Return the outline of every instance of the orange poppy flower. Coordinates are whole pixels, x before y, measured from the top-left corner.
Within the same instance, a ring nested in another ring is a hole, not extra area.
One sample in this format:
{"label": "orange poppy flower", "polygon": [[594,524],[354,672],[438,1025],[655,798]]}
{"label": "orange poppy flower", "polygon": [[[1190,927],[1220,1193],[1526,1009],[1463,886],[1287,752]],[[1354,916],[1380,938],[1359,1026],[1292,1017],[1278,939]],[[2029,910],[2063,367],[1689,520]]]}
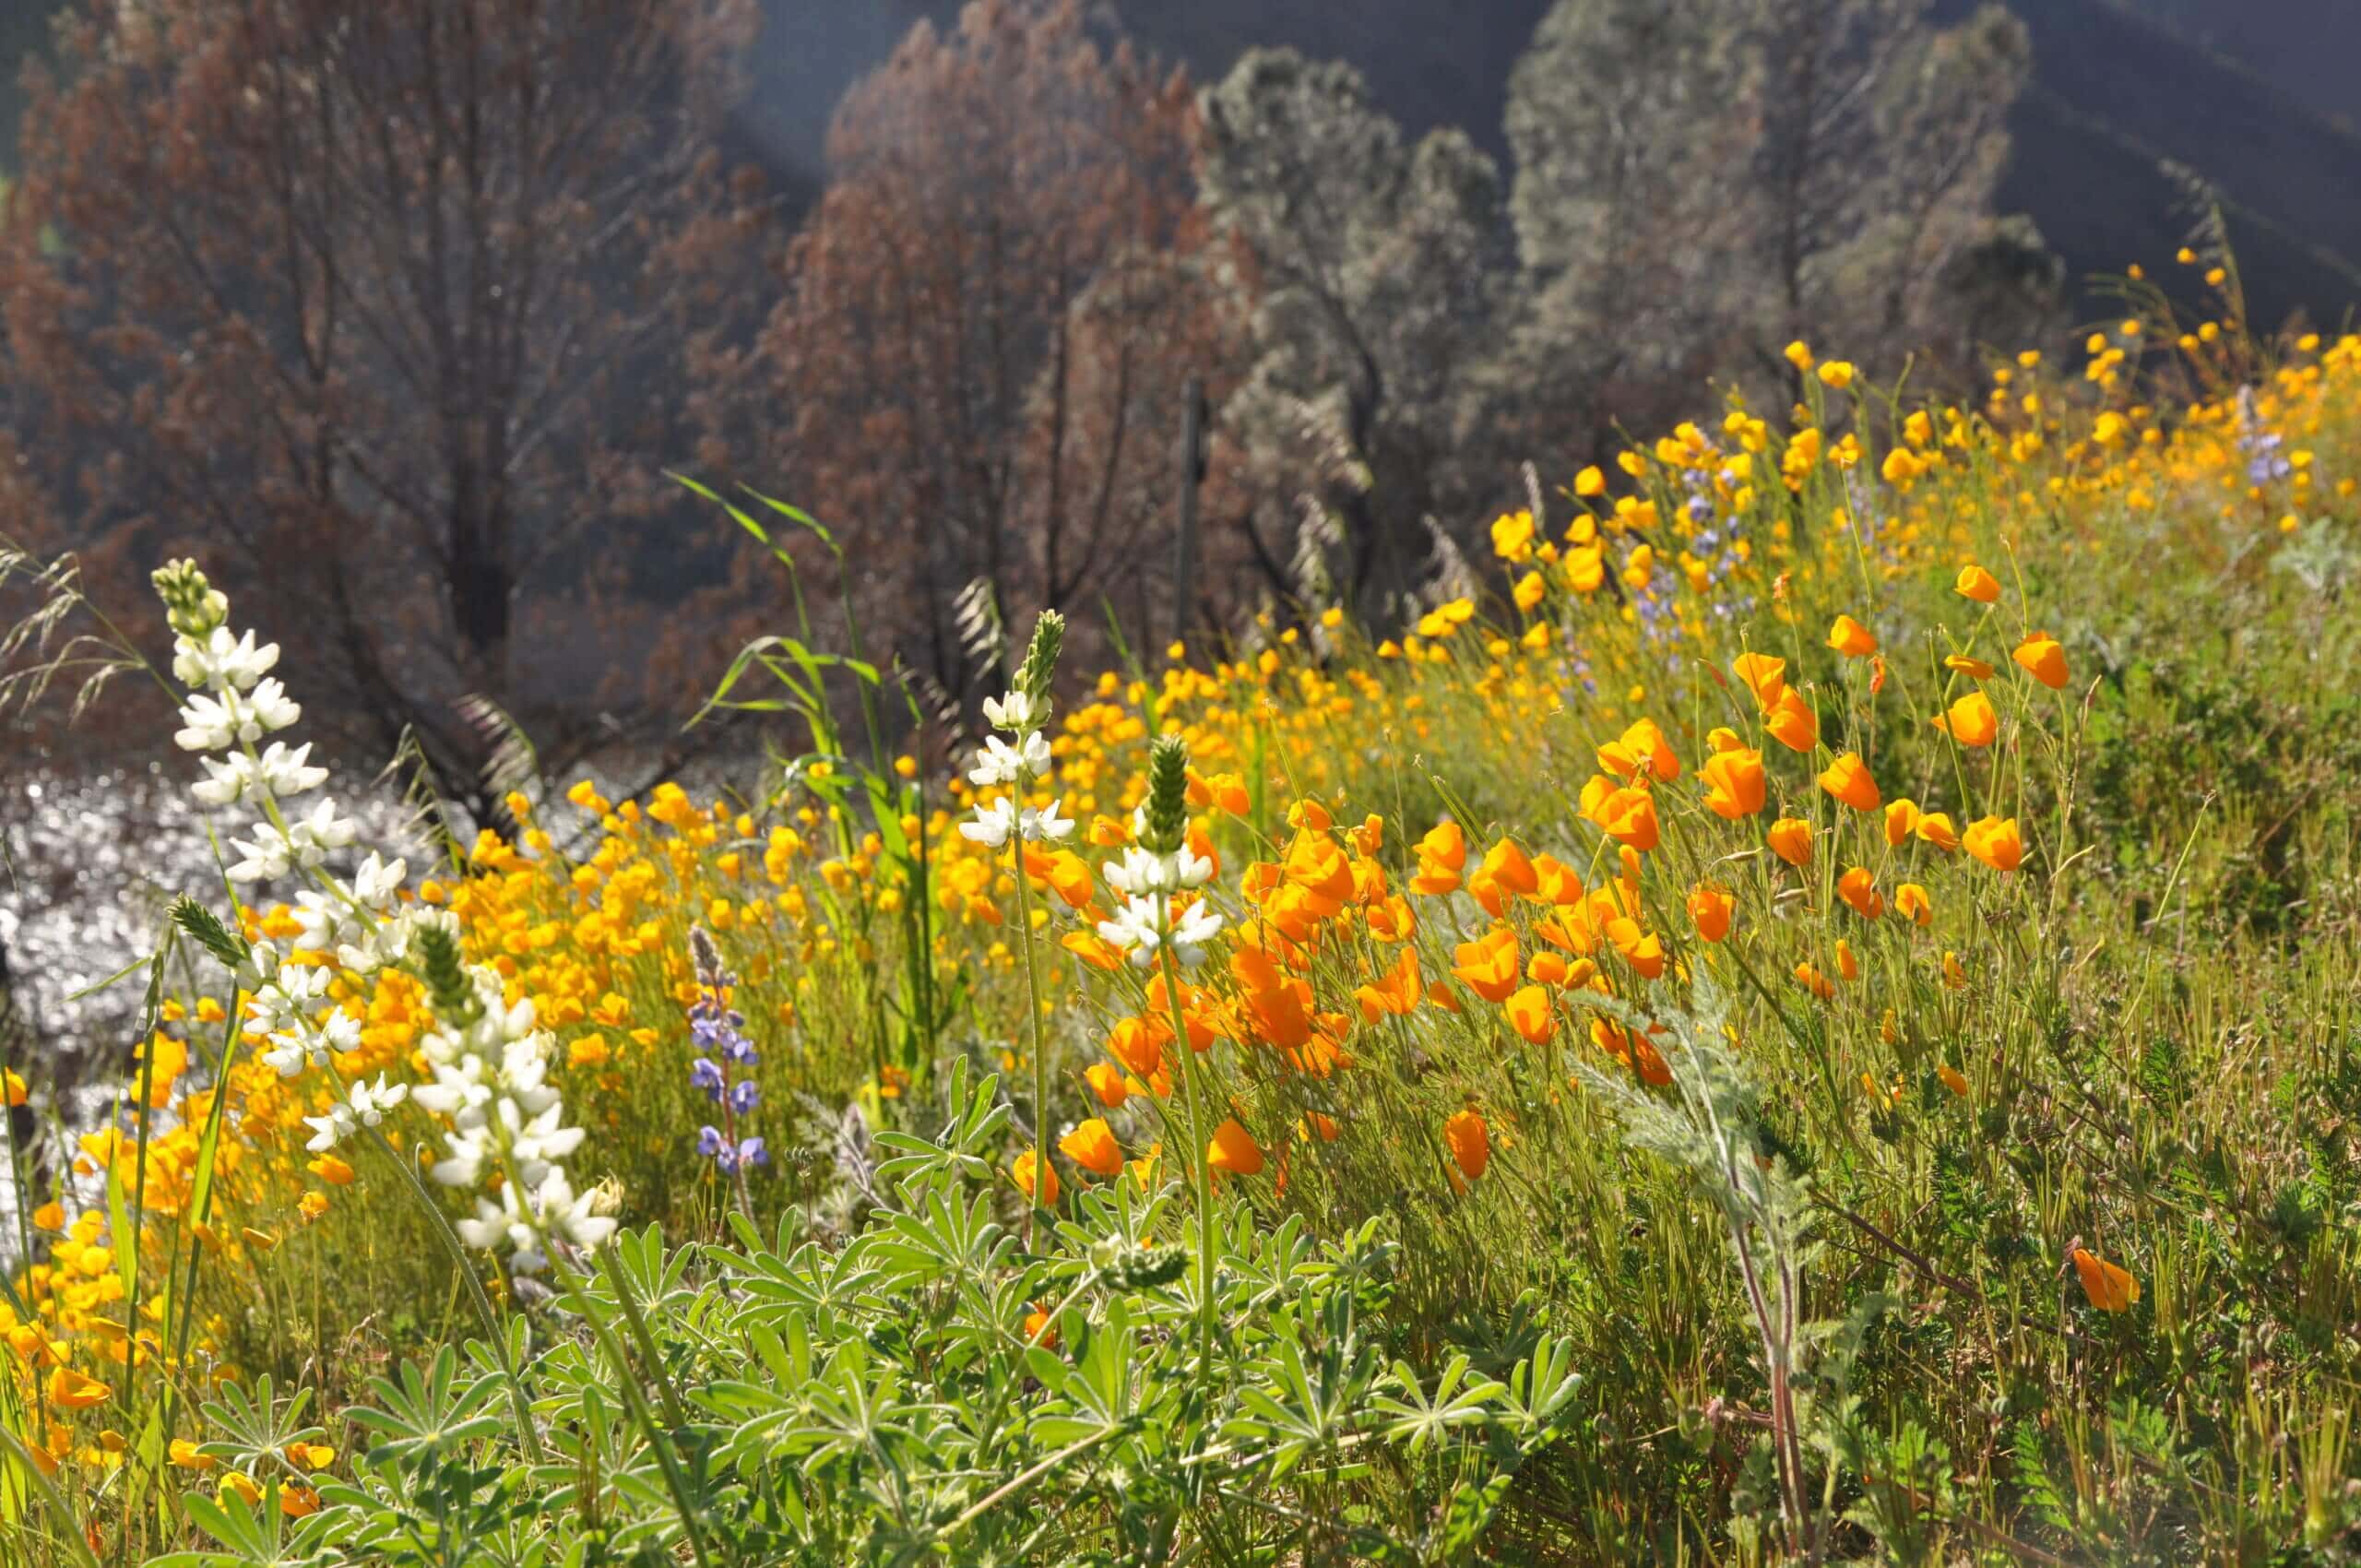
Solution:
{"label": "orange poppy flower", "polygon": [[1885,838],[1890,847],[1899,848],[1908,840],[1917,825],[1920,814],[1916,802],[1906,798],[1898,798],[1885,806]]}
{"label": "orange poppy flower", "polygon": [[1112,1177],[1120,1171],[1124,1162],[1123,1156],[1109,1124],[1103,1118],[1094,1117],[1080,1123],[1059,1141],[1059,1149],[1079,1166],[1100,1177]]}
{"label": "orange poppy flower", "polygon": [[1557,1021],[1555,1008],[1548,992],[1541,984],[1524,986],[1509,996],[1502,1007],[1507,1019],[1519,1035],[1532,1044],[1545,1044],[1554,1034]]}
{"label": "orange poppy flower", "polygon": [[1946,852],[1956,850],[1961,843],[1959,834],[1950,816],[1943,812],[1924,813],[1917,820],[1914,829],[1919,838]]}
{"label": "orange poppy flower", "polygon": [[1759,707],[1766,710],[1773,707],[1786,690],[1784,659],[1755,652],[1748,652],[1733,661],[1733,671],[1756,698]]}
{"label": "orange poppy flower", "polygon": [[2023,858],[2023,843],[2016,819],[1988,816],[1968,826],[1963,840],[1971,856],[1999,871],[2011,872],[2018,868]]}
{"label": "orange poppy flower", "polygon": [[1489,1149],[1488,1128],[1482,1115],[1471,1109],[1464,1109],[1447,1119],[1444,1129],[1444,1138],[1457,1169],[1465,1182],[1471,1183],[1482,1176],[1489,1164]]}
{"label": "orange poppy flower", "polygon": [[1015,1157],[1011,1171],[1018,1188],[1029,1200],[1036,1197],[1037,1177],[1041,1188],[1038,1202],[1043,1206],[1055,1206],[1062,1189],[1054,1167],[1040,1159],[1037,1149],[1028,1149]]}
{"label": "orange poppy flower", "polygon": [[1474,942],[1457,944],[1454,949],[1455,965],[1452,972],[1483,1000],[1496,1004],[1503,1002],[1518,983],[1519,960],[1516,933],[1513,928],[1501,924]]}
{"label": "orange poppy flower", "polygon": [[1819,729],[1816,711],[1802,695],[1792,688],[1784,688],[1764,712],[1765,730],[1774,739],[1793,751],[1808,753],[1819,743]]}
{"label": "orange poppy flower", "polygon": [[1839,879],[1837,890],[1840,898],[1866,919],[1881,918],[1885,908],[1883,897],[1875,888],[1872,874],[1867,868],[1856,866],[1847,869]]}
{"label": "orange poppy flower", "polygon": [[1800,868],[1808,866],[1811,853],[1812,828],[1809,821],[1789,817],[1775,821],[1766,834],[1766,842],[1775,854],[1791,865]]}
{"label": "orange poppy flower", "polygon": [[1818,998],[1827,1000],[1834,996],[1835,985],[1827,976],[1806,961],[1796,965],[1794,978]]}
{"label": "orange poppy flower", "polygon": [[1873,634],[1848,614],[1838,614],[1831,626],[1826,640],[1828,647],[1847,657],[1865,657],[1876,652],[1879,645]]}
{"label": "orange poppy flower", "polygon": [[1929,925],[1933,918],[1931,898],[1924,885],[1905,882],[1898,886],[1894,901],[1896,912],[1922,928]]}
{"label": "orange poppy flower", "polygon": [[1553,856],[1545,853],[1534,858],[1533,863],[1537,885],[1533,896],[1542,901],[1562,908],[1580,901],[1584,890],[1579,876],[1573,869]]}
{"label": "orange poppy flower", "polygon": [[1998,734],[1999,717],[1993,705],[1984,693],[1975,690],[1952,704],[1946,714],[1931,720],[1937,727],[1943,730],[1963,746],[1979,748],[1990,745]]}
{"label": "orange poppy flower", "polygon": [[53,1370],[47,1381],[45,1392],[49,1403],[62,1409],[76,1410],[85,1409],[104,1402],[112,1396],[110,1386],[61,1365]]}
{"label": "orange poppy flower", "polygon": [[2035,680],[2053,689],[2062,688],[2070,678],[2062,647],[2046,633],[2036,632],[2023,640],[2011,654],[2012,659]]}
{"label": "orange poppy flower", "polygon": [[1093,1094],[1102,1105],[1109,1109],[1119,1109],[1129,1096],[1121,1072],[1110,1064],[1103,1062],[1092,1063],[1085,1069],[1085,1078]]}
{"label": "orange poppy flower", "polygon": [[1227,1118],[1216,1128],[1207,1145],[1205,1158],[1210,1168],[1243,1176],[1256,1175],[1264,1168],[1264,1152],[1236,1118]]}
{"label": "orange poppy flower", "polygon": [[1139,1017],[1127,1017],[1118,1022],[1110,1032],[1107,1049],[1141,1079],[1152,1077],[1163,1065],[1163,1043],[1170,1038],[1169,1028]]}
{"label": "orange poppy flower", "polygon": [[1766,781],[1761,751],[1750,747],[1718,752],[1702,765],[1700,773],[1708,789],[1704,803],[1717,815],[1736,821],[1762,811],[1766,799]]}
{"label": "orange poppy flower", "polygon": [[1848,752],[1838,756],[1819,777],[1821,787],[1833,797],[1846,805],[1862,812],[1876,811],[1881,803],[1881,795],[1867,766],[1857,754]]}
{"label": "orange poppy flower", "polygon": [[2087,1298],[2094,1308],[2104,1312],[2119,1313],[2127,1311],[2141,1299],[2141,1285],[2129,1271],[2078,1246],[2071,1254],[2072,1262]]}
{"label": "orange poppy flower", "polygon": [[1355,882],[1351,862],[1324,831],[1299,831],[1285,858],[1283,871],[1287,882],[1303,890],[1309,913],[1323,921],[1335,916],[1354,895]]}
{"label": "orange poppy flower", "polygon": [[1597,748],[1597,760],[1601,770],[1629,781],[1636,779],[1643,772],[1660,781],[1678,778],[1682,766],[1659,727],[1652,719],[1642,718],[1628,728],[1619,739]]}
{"label": "orange poppy flower", "polygon": [[1995,603],[2000,596],[2000,584],[1993,575],[1979,565],[1970,564],[1962,567],[1955,580],[1955,590],[1961,595],[1974,601],[1986,604]]}
{"label": "orange poppy flower", "polygon": [[1689,896],[1686,905],[1700,937],[1709,943],[1718,943],[1725,938],[1730,927],[1734,912],[1735,901],[1729,894],[1716,887],[1700,884]]}
{"label": "orange poppy flower", "polygon": [[1608,938],[1627,963],[1644,979],[1655,980],[1662,975],[1666,963],[1661,940],[1656,934],[1643,932],[1637,922],[1630,919],[1619,917],[1608,922],[1606,930]]}
{"label": "orange poppy flower", "polygon": [[1524,896],[1532,896],[1538,889],[1538,879],[1535,867],[1513,839],[1503,838],[1487,850],[1477,873],[1501,887]]}
{"label": "orange poppy flower", "polygon": [[1410,884],[1411,890],[1423,895],[1439,896],[1455,891],[1460,885],[1460,873],[1465,859],[1465,836],[1455,820],[1446,818],[1423,837],[1413,849],[1420,869]]}
{"label": "orange poppy flower", "polygon": [[1355,995],[1366,1022],[1375,1024],[1382,1015],[1406,1016],[1415,1010],[1422,995],[1422,981],[1416,946],[1406,944],[1393,969],[1370,982],[1356,989]]}
{"label": "orange poppy flower", "polygon": [[1653,796],[1646,790],[1628,787],[1612,791],[1600,805],[1598,820],[1608,833],[1624,844],[1643,852],[1655,849],[1659,843],[1659,825]]}

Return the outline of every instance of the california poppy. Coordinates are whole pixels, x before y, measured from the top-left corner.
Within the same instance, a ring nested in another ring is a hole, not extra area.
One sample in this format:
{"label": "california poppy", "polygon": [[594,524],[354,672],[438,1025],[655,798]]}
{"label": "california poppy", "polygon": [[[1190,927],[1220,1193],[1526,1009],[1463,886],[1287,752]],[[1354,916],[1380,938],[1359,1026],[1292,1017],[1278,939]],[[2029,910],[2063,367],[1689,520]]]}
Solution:
{"label": "california poppy", "polygon": [[1475,942],[1455,944],[1453,973],[1485,1001],[1497,1004],[1505,1000],[1517,984],[1519,963],[1516,934],[1513,927],[1498,925]]}
{"label": "california poppy", "polygon": [[1810,860],[1812,831],[1809,822],[1791,817],[1775,821],[1766,834],[1766,841],[1774,853],[1790,864],[1799,868],[1806,866]]}
{"label": "california poppy", "polygon": [[1955,581],[1955,589],[1961,595],[1979,603],[1989,604],[1997,601],[2000,596],[2001,588],[1998,579],[1989,572],[1979,565],[1970,564],[1962,567]]}
{"label": "california poppy", "polygon": [[1463,1109],[1447,1119],[1444,1129],[1444,1138],[1456,1166],[1466,1182],[1472,1182],[1482,1176],[1489,1164],[1489,1149],[1488,1127],[1482,1116],[1472,1109]]}
{"label": "california poppy", "polygon": [[1999,871],[2010,872],[2019,868],[2023,854],[2023,844],[2016,819],[1987,816],[1968,826],[1963,840],[1969,853],[1975,859]]}
{"label": "california poppy", "polygon": [[1757,652],[1749,652],[1738,657],[1733,663],[1734,671],[1753,695],[1759,707],[1768,710],[1786,689],[1784,676],[1785,663],[1783,659]]}
{"label": "california poppy", "polygon": [[2129,1271],[2078,1246],[2072,1251],[2071,1258],[2083,1289],[2092,1306],[2100,1311],[2114,1313],[2125,1312],[2141,1299],[2141,1285]]}
{"label": "california poppy", "polygon": [[2063,688],[2069,677],[2063,647],[2047,634],[2036,632],[2023,640],[2011,654],[2012,659],[2038,682],[2053,689]]}
{"label": "california poppy", "polygon": [[1511,1025],[1522,1038],[1533,1044],[1545,1044],[1554,1034],[1557,1021],[1554,1004],[1547,989],[1538,983],[1520,988],[1508,997],[1503,1005],[1504,1014]]}
{"label": "california poppy", "polygon": [[1686,903],[1700,937],[1709,943],[1717,943],[1723,940],[1729,930],[1734,910],[1734,900],[1729,894],[1716,887],[1702,885],[1692,890]]}
{"label": "california poppy", "polygon": [[1060,1140],[1060,1150],[1081,1167],[1100,1177],[1111,1177],[1120,1171],[1123,1164],[1123,1156],[1109,1124],[1103,1118],[1094,1117],[1080,1123]]}
{"label": "california poppy", "polygon": [[1682,766],[1659,727],[1651,719],[1643,718],[1631,724],[1619,739],[1597,748],[1599,768],[1628,781],[1636,779],[1643,772],[1656,779],[1668,780],[1678,777]]}
{"label": "california poppy", "polygon": [[1039,1158],[1038,1149],[1028,1149],[1015,1157],[1011,1171],[1018,1189],[1029,1199],[1036,1199],[1037,1176],[1042,1189],[1037,1200],[1041,1206],[1050,1206],[1057,1203],[1062,1189],[1054,1168]]}
{"label": "california poppy", "polygon": [[1799,752],[1810,752],[1819,742],[1819,730],[1816,710],[1793,688],[1783,688],[1765,712],[1764,720],[1766,731],[1788,748]]}
{"label": "california poppy", "polygon": [[1264,1169],[1264,1158],[1262,1150],[1246,1130],[1235,1118],[1226,1118],[1216,1129],[1208,1143],[1205,1158],[1210,1168],[1243,1176],[1256,1175]]}
{"label": "california poppy", "polygon": [[1952,704],[1946,714],[1933,720],[1938,727],[1943,729],[1963,746],[1979,748],[1990,745],[1998,733],[1999,716],[1988,697],[1981,691],[1968,694]]}
{"label": "california poppy", "polygon": [[1643,852],[1655,849],[1659,842],[1659,825],[1653,796],[1646,790],[1628,787],[1615,790],[1602,802],[1598,819],[1608,833],[1625,844]]}
{"label": "california poppy", "polygon": [[1833,797],[1846,805],[1862,812],[1876,811],[1881,803],[1881,796],[1867,766],[1857,754],[1848,752],[1838,756],[1818,778],[1821,788]]}
{"label": "california poppy", "polygon": [[1864,657],[1875,653],[1879,645],[1876,636],[1848,614],[1838,614],[1830,627],[1826,641],[1829,647],[1841,654],[1850,657]]}
{"label": "california poppy", "polygon": [[1716,814],[1733,821],[1762,812],[1766,801],[1766,781],[1761,751],[1751,748],[1740,747],[1715,753],[1703,764],[1699,772],[1707,788],[1705,804]]}
{"label": "california poppy", "polygon": [[1872,873],[1866,868],[1856,866],[1847,869],[1839,879],[1837,890],[1840,898],[1862,916],[1869,919],[1879,919],[1884,912],[1884,899],[1875,887]]}
{"label": "california poppy", "polygon": [[1413,848],[1420,870],[1409,884],[1413,892],[1432,896],[1451,893],[1460,886],[1460,873],[1465,859],[1465,837],[1455,820],[1446,818],[1425,835]]}

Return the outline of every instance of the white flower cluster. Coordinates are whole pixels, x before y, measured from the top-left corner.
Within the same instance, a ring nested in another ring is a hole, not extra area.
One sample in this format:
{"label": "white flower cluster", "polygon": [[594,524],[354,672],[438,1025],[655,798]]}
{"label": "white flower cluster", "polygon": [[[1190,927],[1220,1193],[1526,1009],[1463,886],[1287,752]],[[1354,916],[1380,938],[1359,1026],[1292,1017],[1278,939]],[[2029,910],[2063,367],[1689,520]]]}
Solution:
{"label": "white flower cluster", "polygon": [[[992,725],[1014,738],[988,737],[967,777],[978,788],[1022,787],[1051,771],[1051,751],[1041,727],[1047,708],[1021,689],[982,703],[983,714]],[[1073,832],[1074,821],[1060,814],[1062,801],[1054,798],[1046,808],[1021,807],[1013,796],[1004,796],[975,807],[975,820],[960,825],[962,836],[995,850],[1006,845],[1013,835],[1026,842],[1059,841]]]}
{"label": "white flower cluster", "polygon": [[[257,750],[261,738],[296,724],[303,711],[270,671],[280,657],[277,644],[258,644],[252,630],[234,636],[222,622],[228,603],[184,564],[159,575],[177,633],[172,670],[190,692],[175,740],[196,754],[207,776],[191,792],[210,808],[249,807],[255,818],[246,836],[231,839],[238,857],[228,872],[233,881],[247,882],[304,872],[317,885],[297,894],[301,933],[285,952],[270,942],[254,944],[238,978],[254,1000],[243,1028],[279,1074],[291,1077],[360,1045],[360,1025],[326,997],[328,972],[313,959],[333,956],[350,969],[371,970],[400,953],[402,930],[393,912],[406,866],[371,854],[349,885],[324,869],[328,853],[352,844],[356,826],[325,796],[306,814],[297,814],[289,802],[324,784],[327,771],[308,762],[309,743],[291,748],[277,739]],[[342,1103],[335,1110],[349,1118],[358,1112]]]}
{"label": "white flower cluster", "polygon": [[249,803],[258,815],[249,836],[231,840],[240,857],[229,872],[240,883],[319,868],[328,852],[350,845],[357,830],[350,819],[338,816],[334,800],[323,798],[307,816],[292,817],[283,803],[323,784],[327,772],[308,763],[309,743],[291,749],[279,741],[257,752],[257,742],[297,722],[303,711],[278,679],[267,674],[279,658],[278,644],[256,645],[252,630],[233,638],[226,626],[217,624],[200,634],[184,630],[176,638],[172,669],[192,695],[181,708],[177,744],[200,755],[208,778],[192,791],[206,804],[219,808]]}
{"label": "white flower cluster", "polygon": [[450,1120],[449,1154],[429,1172],[438,1184],[476,1189],[493,1171],[504,1176],[497,1199],[478,1194],[475,1218],[458,1222],[459,1235],[469,1246],[512,1252],[512,1267],[528,1274],[547,1266],[547,1240],[555,1235],[585,1249],[598,1247],[617,1227],[595,1194],[576,1194],[560,1162],[582,1143],[583,1130],[564,1125],[562,1098],[545,1076],[555,1039],[535,1026],[535,1006],[529,998],[507,1004],[499,973],[484,966],[470,966],[464,973],[474,992],[473,1017],[461,1023],[438,1005],[437,1025],[420,1043],[435,1080],[415,1089],[416,1103]]}
{"label": "white flower cluster", "polygon": [[1221,929],[1221,915],[1201,899],[1175,916],[1172,895],[1202,886],[1213,877],[1213,862],[1184,847],[1169,854],[1157,854],[1135,844],[1126,849],[1121,860],[1106,867],[1104,876],[1109,886],[1125,895],[1123,904],[1111,919],[1099,922],[1097,932],[1109,944],[1127,950],[1133,965],[1145,968],[1154,964],[1158,947],[1169,944],[1176,958],[1186,968],[1194,968],[1204,960],[1204,947]]}
{"label": "white flower cluster", "polygon": [[1145,969],[1156,962],[1160,950],[1169,950],[1182,966],[1192,968],[1203,963],[1205,946],[1220,930],[1222,917],[1201,897],[1176,909],[1176,896],[1205,886],[1215,874],[1213,860],[1192,849],[1187,839],[1187,764],[1185,744],[1176,736],[1159,738],[1150,751],[1148,798],[1134,811],[1132,826],[1134,842],[1103,873],[1109,887],[1125,896],[1121,908],[1097,927],[1100,938],[1127,952],[1133,966]]}
{"label": "white flower cluster", "polygon": [[[530,1000],[508,1005],[496,971],[460,964],[456,918],[446,911],[404,908],[405,861],[369,852],[347,881],[326,868],[327,855],[353,844],[357,827],[326,797],[303,814],[288,803],[325,783],[327,771],[308,763],[309,747],[263,740],[297,723],[303,710],[271,675],[280,649],[227,630],[228,600],[185,561],[155,575],[176,635],[173,672],[192,692],[182,710],[178,744],[197,754],[208,777],[192,792],[209,808],[250,807],[255,826],[231,842],[239,857],[229,874],[240,883],[301,873],[310,885],[294,895],[297,934],[288,948],[260,941],[248,947],[237,980],[252,996],[243,1030],[283,1077],[314,1067],[326,1073],[337,1098],[325,1115],[306,1117],[315,1154],[379,1123],[407,1098],[451,1121],[450,1153],[431,1173],[442,1185],[478,1188],[492,1174],[504,1177],[497,1203],[479,1194],[475,1216],[457,1227],[467,1245],[513,1253],[513,1267],[529,1273],[545,1266],[551,1237],[594,1248],[616,1228],[604,1195],[576,1194],[559,1162],[581,1143],[583,1132],[564,1125],[559,1092],[545,1080],[552,1037],[536,1029]],[[361,1024],[328,997],[329,958],[345,971],[364,974],[398,964],[422,974],[436,1021],[421,1044],[435,1076],[430,1085],[343,1084],[333,1059],[362,1045]]]}

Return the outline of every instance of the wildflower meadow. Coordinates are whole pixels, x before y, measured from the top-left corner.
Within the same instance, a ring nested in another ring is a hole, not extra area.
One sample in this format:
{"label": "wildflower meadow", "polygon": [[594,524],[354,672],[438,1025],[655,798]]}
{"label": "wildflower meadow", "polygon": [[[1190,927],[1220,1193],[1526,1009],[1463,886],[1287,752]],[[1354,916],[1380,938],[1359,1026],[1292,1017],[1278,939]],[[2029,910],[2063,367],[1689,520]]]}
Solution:
{"label": "wildflower meadow", "polygon": [[[615,798],[592,776],[518,789],[509,831],[377,843],[307,743],[307,671],[278,656],[291,603],[227,599],[196,560],[155,573],[170,665],[89,611],[70,562],[6,558],[49,601],[15,644],[68,685],[97,666],[168,688],[180,718],[153,745],[208,818],[219,860],[113,985],[137,998],[137,1062],[93,1115],[37,1104],[45,1161],[12,1133],[0,1384],[0,1560],[30,1565],[562,1564],[2333,1563],[2361,1548],[2361,338],[2250,335],[2216,271],[2196,321],[2139,282],[2076,362],[2004,355],[1963,401],[1874,384],[1821,343],[1788,348],[1792,407],[1724,406],[1573,474],[1537,473],[1480,555],[1443,552],[1399,624],[1315,600],[1275,608],[1223,647],[1124,642],[1112,669],[1082,669],[1058,615],[1010,629],[974,734],[946,727],[848,632],[824,644],[797,597],[699,716],[764,740],[727,784]],[[715,528],[834,539],[797,506],[715,486]]]}

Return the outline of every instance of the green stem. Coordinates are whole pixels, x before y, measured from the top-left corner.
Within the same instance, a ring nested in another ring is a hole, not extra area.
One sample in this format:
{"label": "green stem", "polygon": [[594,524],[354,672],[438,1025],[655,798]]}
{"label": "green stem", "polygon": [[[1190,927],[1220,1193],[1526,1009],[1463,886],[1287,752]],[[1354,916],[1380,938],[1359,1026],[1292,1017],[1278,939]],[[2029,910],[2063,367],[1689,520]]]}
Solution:
{"label": "green stem", "polygon": [[1033,1192],[1026,1218],[1026,1249],[1034,1249],[1036,1219],[1044,1206],[1041,1195],[1047,1189],[1048,1148],[1050,1130],[1048,1098],[1048,1067],[1040,989],[1031,921],[1027,872],[1023,860],[1022,802],[1018,803],[1018,825],[1011,842],[1020,922],[1019,944],[1026,973],[1029,1033],[1033,1062],[1033,1102],[1036,1163]]}
{"label": "green stem", "polygon": [[[578,1274],[574,1277],[575,1299],[600,1348],[614,1367],[623,1398],[635,1422],[657,1457],[698,1568],[709,1568],[710,1562],[677,1459],[654,1418],[620,1342],[589,1301],[587,1277]],[[637,1314],[618,1268],[609,1272],[616,1284],[619,1301],[625,1303],[626,1315],[636,1321]],[[660,1365],[651,1359],[651,1372],[657,1377],[670,1407],[673,1396],[663,1380]]]}
{"label": "green stem", "polygon": [[518,1429],[519,1440],[528,1458],[538,1465],[544,1457],[519,1372],[510,1354],[508,1341],[492,1302],[467,1256],[465,1246],[416,1170],[412,1160],[397,1150],[379,1128],[365,1129],[376,1146],[401,1170],[409,1187],[430,1219],[467,1286],[481,1322],[499,1360],[507,1385],[513,1418]]}
{"label": "green stem", "polygon": [[[1199,1297],[1200,1328],[1203,1342],[1201,1367],[1211,1367],[1215,1336],[1213,1287],[1216,1234],[1207,1135],[1202,1124],[1202,1100],[1195,1060],[1180,991],[1177,965],[1168,941],[1159,947],[1161,968],[1175,1033],[1175,1048],[1181,1060],[1183,1094],[1191,1144],[1190,1163],[1199,1218]],[[1162,894],[1163,923],[1169,932],[1171,921],[1169,894]]]}
{"label": "green stem", "polygon": [[688,1425],[686,1413],[666,1372],[651,1333],[623,1273],[611,1241],[598,1253],[601,1273],[612,1286],[627,1324],[654,1380],[665,1408],[667,1420],[675,1430]]}
{"label": "green stem", "polygon": [[52,1538],[63,1540],[73,1559],[87,1568],[101,1568],[68,1505],[47,1475],[40,1467],[23,1443],[5,1427],[0,1427],[0,1443],[5,1443],[6,1455],[15,1461],[60,1526],[60,1535]]}

